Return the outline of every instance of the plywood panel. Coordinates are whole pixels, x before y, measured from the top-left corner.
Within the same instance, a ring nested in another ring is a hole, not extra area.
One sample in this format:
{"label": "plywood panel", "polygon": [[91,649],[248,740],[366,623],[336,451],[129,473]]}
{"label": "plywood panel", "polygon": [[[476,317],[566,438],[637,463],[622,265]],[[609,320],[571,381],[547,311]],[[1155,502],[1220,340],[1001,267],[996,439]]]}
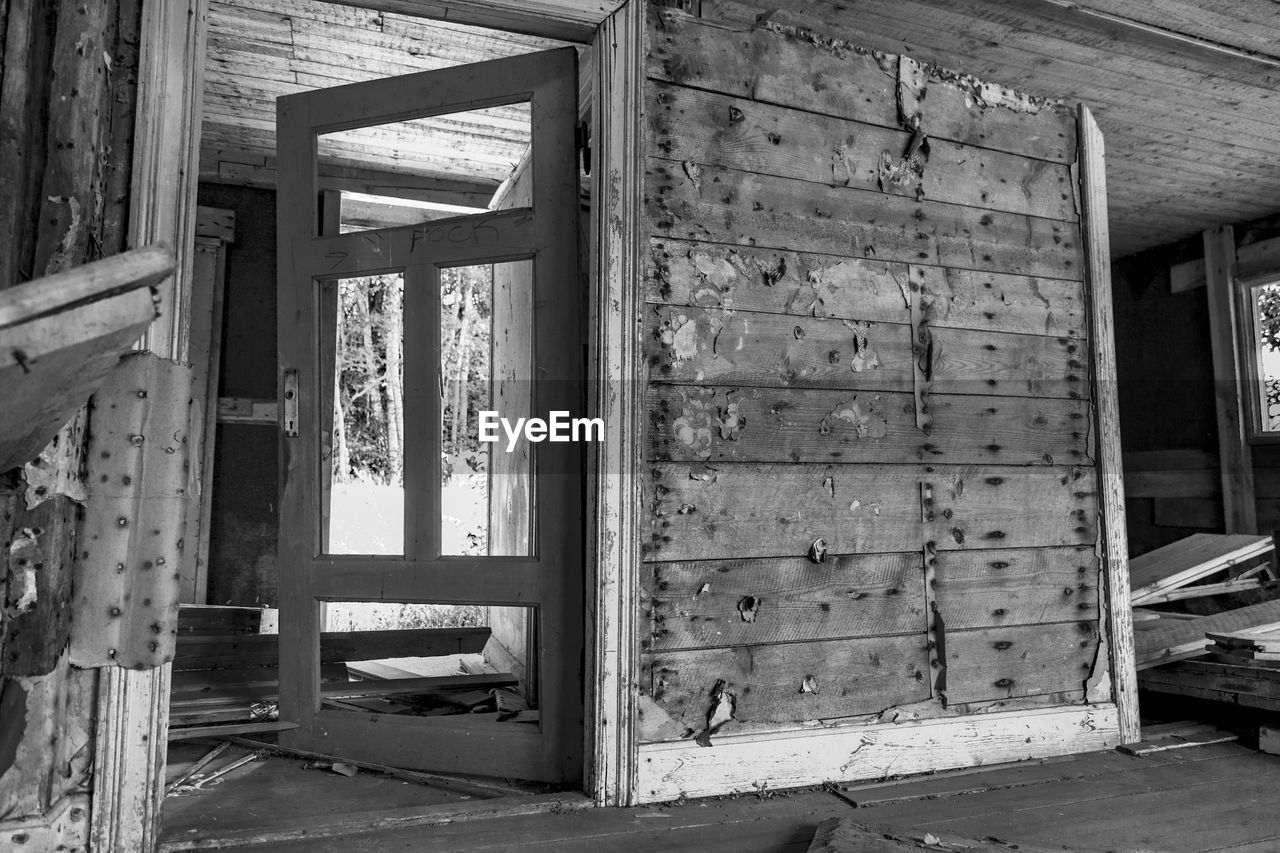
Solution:
{"label": "plywood panel", "polygon": [[649,158],[646,175],[646,200],[655,235],[784,249],[957,267],[1045,277],[1074,278],[1080,274],[1082,259],[1078,229],[1074,224],[937,202],[921,201],[880,193],[710,167],[685,166],[675,161]]}
{"label": "plywood panel", "polygon": [[770,642],[881,636],[897,634],[920,634],[925,627],[924,578],[921,553],[831,557],[821,565],[804,558],[708,561],[654,564],[644,572],[645,614],[650,634],[643,647],[649,651],[738,646]]}
{"label": "plywood panel", "polygon": [[831,391],[727,386],[653,384],[647,393],[649,459],[658,461],[895,463],[906,462],[1013,464],[1017,465],[1090,464],[1092,456],[1087,431],[1088,403],[1076,400],[952,395],[932,395],[928,401],[934,424],[928,435],[917,428],[914,397],[911,393],[854,391],[838,394]]}

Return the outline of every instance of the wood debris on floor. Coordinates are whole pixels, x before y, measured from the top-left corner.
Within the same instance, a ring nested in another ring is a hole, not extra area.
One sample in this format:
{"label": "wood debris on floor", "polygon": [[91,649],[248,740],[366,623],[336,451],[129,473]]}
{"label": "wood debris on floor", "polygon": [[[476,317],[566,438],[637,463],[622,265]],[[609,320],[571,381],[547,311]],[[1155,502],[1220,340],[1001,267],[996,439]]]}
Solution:
{"label": "wood debris on floor", "polygon": [[[519,679],[511,673],[497,671],[481,654],[492,633],[486,626],[322,633],[320,702],[329,709],[407,715],[432,716],[485,713],[511,723],[538,723],[539,713],[518,693]],[[182,606],[170,698],[169,740],[177,740],[279,731],[293,726],[279,720],[279,637],[257,608]]]}
{"label": "wood debris on floor", "polygon": [[[931,851],[937,853],[1038,853],[1085,853],[1084,849],[1041,845],[1010,841],[989,837],[979,839],[965,838],[949,833],[910,829],[881,824],[867,824],[847,818],[833,818],[822,822],[807,853],[910,853],[914,851]],[[1108,853],[1122,853],[1114,850]]]}
{"label": "wood debris on floor", "polygon": [[1236,741],[1239,737],[1236,733],[1225,731],[1210,725],[1194,722],[1180,722],[1176,723],[1148,726],[1144,725],[1142,730],[1143,738],[1141,743],[1122,745],[1117,749],[1128,755],[1141,756],[1154,753]]}

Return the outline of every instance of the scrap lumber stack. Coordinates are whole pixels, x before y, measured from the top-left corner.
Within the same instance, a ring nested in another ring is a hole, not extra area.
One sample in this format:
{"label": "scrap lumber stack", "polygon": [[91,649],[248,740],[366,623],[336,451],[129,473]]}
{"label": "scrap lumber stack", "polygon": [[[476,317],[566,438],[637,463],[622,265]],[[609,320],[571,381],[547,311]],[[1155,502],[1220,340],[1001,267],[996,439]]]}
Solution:
{"label": "scrap lumber stack", "polygon": [[1275,544],[1271,537],[1198,534],[1131,561],[1131,583],[1135,620],[1135,644],[1140,687],[1152,692],[1212,700],[1261,709],[1280,710],[1280,599],[1201,616],[1158,608],[1171,602],[1249,590],[1270,590],[1275,584],[1274,558]]}
{"label": "scrap lumber stack", "polygon": [[1229,632],[1206,632],[1206,638],[1210,641],[1206,647],[1212,659],[1220,662],[1248,666],[1256,665],[1273,666],[1280,666],[1280,625],[1269,625],[1258,629]]}

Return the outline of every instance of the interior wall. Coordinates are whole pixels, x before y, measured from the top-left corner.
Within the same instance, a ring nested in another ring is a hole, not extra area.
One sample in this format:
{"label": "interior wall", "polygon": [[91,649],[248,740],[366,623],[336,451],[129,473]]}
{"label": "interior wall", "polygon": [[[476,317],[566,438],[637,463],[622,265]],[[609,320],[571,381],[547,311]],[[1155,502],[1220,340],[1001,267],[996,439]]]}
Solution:
{"label": "interior wall", "polygon": [[[1131,554],[1137,555],[1197,532],[1222,532],[1224,526],[1218,468],[1218,446],[1207,294],[1205,286],[1174,293],[1171,288],[1170,267],[1203,257],[1203,240],[1198,236],[1115,260],[1113,270],[1121,435],[1125,458],[1127,520]],[[1259,532],[1268,533],[1280,528],[1280,447],[1258,443],[1253,450]],[[1280,236],[1280,217],[1269,217],[1235,226],[1236,248]]]}
{"label": "interior wall", "polygon": [[[278,432],[274,424],[219,423],[215,439],[208,595],[208,604],[277,607],[278,576],[277,560],[279,475]],[[267,190],[201,183],[198,192],[198,204],[232,210],[237,222],[235,242],[227,246],[223,329],[218,396],[273,401],[276,396],[277,357],[275,192]]]}
{"label": "interior wall", "polygon": [[898,719],[977,710],[1084,702],[1098,647],[1098,512],[1082,245],[1071,164],[1077,159],[1074,111],[765,20],[730,29],[674,11],[651,12],[645,102],[648,125],[645,193],[649,244],[644,335],[649,370],[644,562],[642,568],[641,741],[648,742],[795,726],[840,719]]}

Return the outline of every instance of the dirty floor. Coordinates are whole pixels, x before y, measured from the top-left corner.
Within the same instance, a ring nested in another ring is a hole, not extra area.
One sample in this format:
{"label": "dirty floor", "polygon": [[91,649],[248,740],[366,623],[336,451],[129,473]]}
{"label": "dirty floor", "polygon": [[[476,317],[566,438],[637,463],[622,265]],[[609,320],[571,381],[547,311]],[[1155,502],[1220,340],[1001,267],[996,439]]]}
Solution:
{"label": "dirty floor", "polygon": [[[365,801],[351,786],[333,786],[328,811],[345,817],[352,832],[342,835],[282,818],[253,830],[225,833],[225,841],[248,853],[392,853],[396,851],[553,851],[567,853],[646,851],[716,853],[804,853],[818,824],[829,817],[855,816],[861,821],[947,831],[962,835],[1072,846],[1079,849],[1185,853],[1276,853],[1280,846],[1280,759],[1238,743],[1221,743],[1136,757],[1110,752],[938,775],[916,780],[719,799],[631,809],[581,808],[582,801],[565,796],[548,812],[548,798],[530,798],[524,814],[464,820],[469,804],[460,801],[434,806],[435,818],[422,809]],[[180,833],[165,831],[165,852],[223,846],[204,828]],[[495,808],[492,802],[473,804],[476,811]]]}

